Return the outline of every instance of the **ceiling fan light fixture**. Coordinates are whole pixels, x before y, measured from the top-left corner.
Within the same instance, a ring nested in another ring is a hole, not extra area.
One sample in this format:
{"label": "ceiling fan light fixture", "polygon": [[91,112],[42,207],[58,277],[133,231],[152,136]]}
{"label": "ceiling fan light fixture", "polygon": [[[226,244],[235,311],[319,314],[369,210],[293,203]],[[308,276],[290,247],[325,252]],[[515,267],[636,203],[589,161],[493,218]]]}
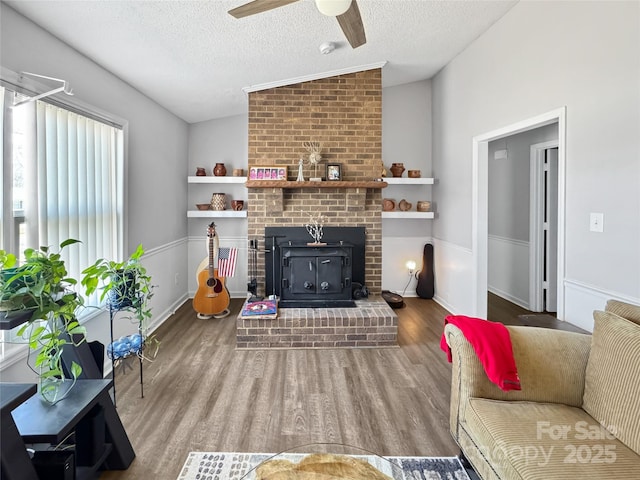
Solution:
{"label": "ceiling fan light fixture", "polygon": [[320,52],[324,55],[325,55],[329,54],[335,50],[335,44],[332,42],[323,42],[319,47]]}
{"label": "ceiling fan light fixture", "polygon": [[323,14],[327,16],[338,16],[344,14],[348,10],[351,5],[352,0],[315,0],[318,10]]}

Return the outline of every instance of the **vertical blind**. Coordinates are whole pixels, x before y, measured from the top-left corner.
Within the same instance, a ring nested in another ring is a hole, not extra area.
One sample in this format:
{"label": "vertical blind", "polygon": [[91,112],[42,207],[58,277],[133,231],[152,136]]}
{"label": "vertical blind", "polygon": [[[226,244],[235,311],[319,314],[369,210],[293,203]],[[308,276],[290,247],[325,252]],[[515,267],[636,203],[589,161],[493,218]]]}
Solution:
{"label": "vertical blind", "polygon": [[122,166],[123,144],[123,134],[122,130],[39,100],[36,104],[36,120],[35,124],[36,154],[29,157],[30,165],[25,165],[25,196],[26,245],[47,245],[55,247],[68,238],[73,238],[82,241],[81,245],[68,248],[64,255],[69,273],[79,279],[81,270],[101,257],[116,259],[120,257],[123,214],[121,183],[118,178]]}
{"label": "vertical blind", "polygon": [[[69,276],[81,280],[82,270],[100,258],[120,260],[123,250],[124,197],[123,186],[124,148],[124,134],[121,128],[43,101],[31,102],[13,108],[5,98],[1,89],[0,98],[3,113],[2,122],[4,150],[2,176],[2,221],[3,234],[0,247],[21,257],[22,249],[18,245],[34,248],[49,246],[52,251],[58,251],[60,243],[69,238],[79,239],[82,243],[68,246],[62,254]],[[0,359],[11,350],[4,341],[22,343],[13,332],[0,332]],[[19,241],[6,241],[5,229],[19,232]],[[98,305],[99,293],[86,300],[88,305]],[[15,182],[13,171],[18,172]]]}

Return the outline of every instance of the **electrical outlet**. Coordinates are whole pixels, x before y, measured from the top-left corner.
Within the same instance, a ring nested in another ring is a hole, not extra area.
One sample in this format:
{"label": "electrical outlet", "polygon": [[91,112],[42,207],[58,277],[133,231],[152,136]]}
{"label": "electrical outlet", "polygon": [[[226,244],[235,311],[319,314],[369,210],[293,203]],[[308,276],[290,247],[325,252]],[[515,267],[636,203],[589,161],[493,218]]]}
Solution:
{"label": "electrical outlet", "polygon": [[593,232],[603,232],[603,213],[590,213],[590,231]]}

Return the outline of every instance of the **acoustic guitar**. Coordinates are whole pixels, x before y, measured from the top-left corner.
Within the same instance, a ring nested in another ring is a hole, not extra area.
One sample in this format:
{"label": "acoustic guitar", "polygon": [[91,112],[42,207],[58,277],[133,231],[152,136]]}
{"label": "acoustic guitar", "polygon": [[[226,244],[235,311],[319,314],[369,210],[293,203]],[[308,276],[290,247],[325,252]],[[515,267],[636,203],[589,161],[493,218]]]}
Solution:
{"label": "acoustic guitar", "polygon": [[193,307],[195,311],[202,315],[216,315],[221,313],[228,309],[230,302],[230,294],[226,287],[224,278],[218,276],[218,269],[214,267],[214,261],[217,260],[219,247],[218,238],[215,229],[215,223],[212,222],[209,226],[207,231],[208,239],[208,247],[209,255],[207,268],[203,269],[197,274],[198,284],[198,288],[194,296],[193,303]]}

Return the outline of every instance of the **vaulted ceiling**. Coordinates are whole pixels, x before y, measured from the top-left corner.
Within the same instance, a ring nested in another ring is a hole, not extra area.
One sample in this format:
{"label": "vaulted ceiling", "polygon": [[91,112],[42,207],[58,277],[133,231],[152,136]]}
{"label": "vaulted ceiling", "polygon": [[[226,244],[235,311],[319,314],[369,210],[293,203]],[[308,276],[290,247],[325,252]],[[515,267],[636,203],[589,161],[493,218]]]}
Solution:
{"label": "vaulted ceiling", "polygon": [[[347,42],[335,18],[321,15],[313,0],[305,0],[238,20],[226,12],[249,0],[120,1],[116,0],[51,0],[11,1],[7,4],[189,123],[244,113],[247,108],[247,98],[242,88],[387,61],[383,71],[383,86],[388,87],[430,78],[506,13],[518,1],[462,0],[357,0],[366,33],[366,44],[353,50]],[[327,56],[320,53],[319,46],[324,42],[334,42],[337,48]]]}

